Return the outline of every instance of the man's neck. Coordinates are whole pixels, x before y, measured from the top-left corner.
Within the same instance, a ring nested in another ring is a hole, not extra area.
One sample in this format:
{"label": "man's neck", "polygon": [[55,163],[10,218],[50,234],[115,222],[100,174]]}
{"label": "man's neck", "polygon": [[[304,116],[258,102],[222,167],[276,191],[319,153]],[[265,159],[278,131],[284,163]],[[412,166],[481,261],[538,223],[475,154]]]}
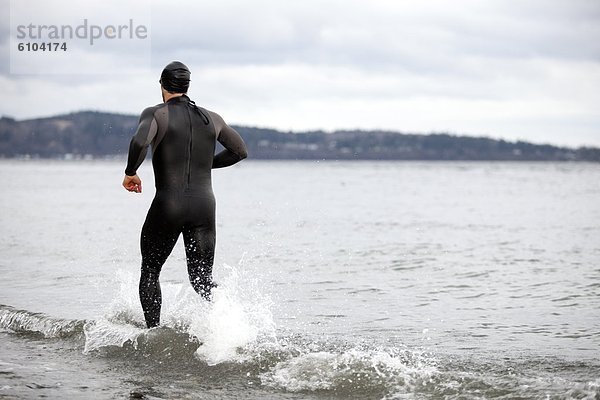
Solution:
{"label": "man's neck", "polygon": [[164,94],[164,102],[168,102],[171,99],[177,97],[179,97],[185,94],[186,93],[168,93],[168,92]]}

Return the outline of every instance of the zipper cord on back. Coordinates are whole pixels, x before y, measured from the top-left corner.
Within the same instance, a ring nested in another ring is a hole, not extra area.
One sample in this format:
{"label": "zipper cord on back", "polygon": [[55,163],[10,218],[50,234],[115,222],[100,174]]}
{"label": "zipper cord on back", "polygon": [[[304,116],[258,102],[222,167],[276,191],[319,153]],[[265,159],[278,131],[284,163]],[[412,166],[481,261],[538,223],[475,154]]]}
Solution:
{"label": "zipper cord on back", "polygon": [[188,99],[188,105],[189,105],[195,109],[201,117],[202,118],[205,125],[209,125],[210,122],[208,116],[206,116],[204,112],[196,105],[194,101],[190,99],[189,101]]}

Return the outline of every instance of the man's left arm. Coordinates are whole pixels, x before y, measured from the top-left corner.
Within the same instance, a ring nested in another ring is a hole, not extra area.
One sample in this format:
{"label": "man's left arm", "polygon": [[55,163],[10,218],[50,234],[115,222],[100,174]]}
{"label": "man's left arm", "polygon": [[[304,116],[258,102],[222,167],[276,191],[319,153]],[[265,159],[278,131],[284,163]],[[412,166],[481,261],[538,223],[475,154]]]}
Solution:
{"label": "man's left arm", "polygon": [[210,113],[214,122],[218,141],[222,144],[225,149],[217,154],[214,154],[212,168],[221,168],[230,166],[248,157],[246,144],[238,132],[225,123],[221,116],[211,111]]}

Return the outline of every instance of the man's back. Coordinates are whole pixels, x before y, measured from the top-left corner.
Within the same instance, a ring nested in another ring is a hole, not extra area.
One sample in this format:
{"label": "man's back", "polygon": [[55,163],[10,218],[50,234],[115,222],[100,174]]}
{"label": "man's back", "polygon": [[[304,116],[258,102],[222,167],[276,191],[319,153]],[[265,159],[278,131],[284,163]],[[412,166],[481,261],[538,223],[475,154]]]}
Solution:
{"label": "man's back", "polygon": [[206,190],[211,184],[211,172],[216,140],[216,133],[214,124],[208,112],[190,103],[188,96],[180,96],[169,100],[169,101],[154,108],[154,117],[157,123],[157,134],[153,144],[153,165],[157,190],[168,190],[192,192]]}

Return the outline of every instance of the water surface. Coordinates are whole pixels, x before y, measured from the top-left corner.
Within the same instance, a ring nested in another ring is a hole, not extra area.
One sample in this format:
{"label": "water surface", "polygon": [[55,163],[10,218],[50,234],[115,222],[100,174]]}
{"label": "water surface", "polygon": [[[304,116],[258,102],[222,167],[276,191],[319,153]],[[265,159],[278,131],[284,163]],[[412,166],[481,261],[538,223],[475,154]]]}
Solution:
{"label": "water surface", "polygon": [[211,306],[198,299],[187,283],[183,246],[180,241],[163,269],[163,329],[145,331],[136,288],[139,268],[139,232],[154,192],[149,162],[139,171],[145,185],[142,196],[121,189],[123,162],[4,161],[0,161],[0,255],[0,341],[0,398],[122,398],[134,393],[150,398],[398,399],[403,398],[600,398],[600,165],[580,163],[307,162],[245,162],[213,173],[218,225],[215,275],[220,284]]}

